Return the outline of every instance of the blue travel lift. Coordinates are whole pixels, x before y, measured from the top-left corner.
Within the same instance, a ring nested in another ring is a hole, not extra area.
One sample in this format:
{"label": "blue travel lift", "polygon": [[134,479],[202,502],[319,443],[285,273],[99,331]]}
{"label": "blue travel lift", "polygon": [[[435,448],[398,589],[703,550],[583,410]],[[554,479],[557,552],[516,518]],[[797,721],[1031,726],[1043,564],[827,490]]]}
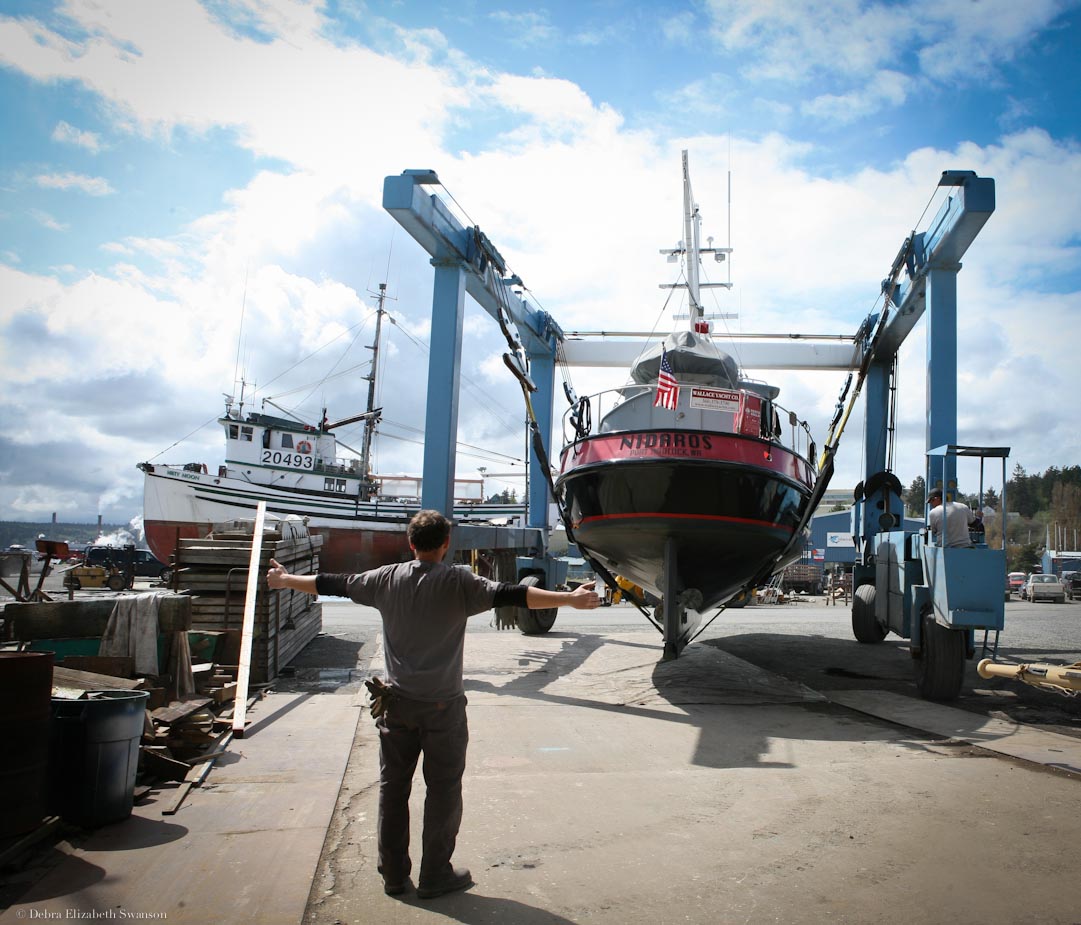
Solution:
{"label": "blue travel lift", "polygon": [[[855,337],[856,358],[849,344],[793,341],[770,345],[741,344],[740,355],[748,369],[858,370],[866,401],[863,471],[869,473],[858,489],[851,522],[857,553],[854,575],[853,633],[861,643],[881,642],[890,630],[911,641],[919,692],[930,699],[952,699],[961,691],[965,660],[975,653],[975,631],[984,629],[984,640],[1003,629],[1005,549],[947,549],[930,539],[926,528],[914,534],[895,529],[903,523],[902,484],[887,467],[891,419],[891,388],[899,347],[926,310],[928,316],[927,353],[927,416],[925,484],[944,487],[947,499],[956,493],[956,462],[959,457],[980,458],[980,501],[985,461],[1000,458],[1004,485],[1007,448],[957,446],[956,441],[957,396],[956,278],[962,257],[995,208],[994,181],[967,171],[945,171],[938,185],[951,191],[928,230],[908,236],[883,284],[886,308],[865,320]],[[434,170],[408,170],[384,179],[383,206],[429,253],[435,272],[432,312],[432,343],[427,396],[422,505],[449,513],[452,509],[465,293],[474,298],[499,324],[508,341],[507,366],[525,387],[536,439],[547,456],[552,425],[556,349],[569,365],[626,367],[641,348],[637,343],[609,338],[597,345],[566,339],[556,321],[518,296],[521,280],[508,274],[504,259],[479,228],[462,226],[430,188],[441,186]],[[458,525],[455,532],[458,547],[515,550],[518,573],[552,588],[565,581],[566,562],[548,555],[549,482],[535,449],[530,454],[527,525],[519,528]],[[550,629],[555,613],[526,611],[526,633]]]}
{"label": "blue travel lift", "polygon": [[926,309],[927,317],[927,410],[925,483],[928,491],[942,487],[945,501],[957,496],[957,459],[978,458],[980,471],[979,497],[982,505],[984,467],[988,460],[1000,459],[1004,495],[1007,448],[957,445],[957,279],[961,258],[995,209],[995,182],[966,171],[945,171],[938,186],[950,187],[949,195],[927,231],[907,237],[883,285],[885,309],[865,322],[861,340],[866,404],[863,470],[866,478],[857,489],[851,520],[856,556],[853,574],[852,628],[861,643],[880,643],[890,631],[910,640],[917,687],[924,699],[949,700],[958,697],[964,680],[965,662],[975,654],[976,632],[982,629],[984,649],[992,632],[995,646],[1004,624],[1005,548],[989,549],[982,539],[969,548],[945,548],[945,525],[936,540],[926,526],[913,534],[897,528],[903,524],[902,484],[887,467],[888,440],[892,435],[890,391],[899,347]]}
{"label": "blue travel lift", "polygon": [[[406,169],[401,175],[384,178],[383,207],[426,249],[434,269],[431,342],[439,347],[430,352],[426,412],[421,506],[452,516],[464,315],[466,292],[498,322],[509,344],[504,360],[528,392],[530,413],[546,447],[552,428],[556,352],[564,333],[547,313],[532,307],[515,292],[523,283],[516,277],[507,277],[506,263],[493,244],[478,227],[463,227],[440,199],[425,188],[441,186],[435,171]],[[456,525],[453,538],[457,549],[515,550],[519,578],[532,576],[531,582],[551,589],[566,581],[567,561],[548,555],[548,516],[549,490],[546,474],[533,450],[529,462],[525,527],[492,527],[464,524]],[[548,631],[555,619],[555,610],[518,613],[519,625],[525,621],[533,632]]]}

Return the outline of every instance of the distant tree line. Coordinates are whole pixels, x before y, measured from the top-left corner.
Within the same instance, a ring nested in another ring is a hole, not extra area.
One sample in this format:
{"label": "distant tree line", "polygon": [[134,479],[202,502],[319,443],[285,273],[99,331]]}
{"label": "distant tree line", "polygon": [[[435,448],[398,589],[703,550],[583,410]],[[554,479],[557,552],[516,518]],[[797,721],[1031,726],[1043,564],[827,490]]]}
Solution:
{"label": "distant tree line", "polygon": [[[1016,464],[1006,487],[1008,511],[1019,513],[1023,519],[1031,519],[1042,511],[1050,512],[1053,519],[1063,523],[1081,521],[1081,466],[1050,467],[1042,474],[1028,475],[1022,465]],[[926,502],[926,486],[924,478],[921,474],[915,478],[902,494],[909,516],[923,516]],[[999,495],[993,487],[984,489],[983,506],[998,511],[1000,504]],[[979,491],[958,494],[958,499],[974,507],[979,503]]]}
{"label": "distant tree line", "polygon": [[1019,463],[1014,469],[1011,478],[1007,484],[1007,504],[1010,510],[1020,513],[1022,517],[1032,518],[1040,511],[1050,511],[1054,520],[1061,521],[1076,520],[1081,510],[1081,466],[1051,467],[1042,474],[1029,475]]}

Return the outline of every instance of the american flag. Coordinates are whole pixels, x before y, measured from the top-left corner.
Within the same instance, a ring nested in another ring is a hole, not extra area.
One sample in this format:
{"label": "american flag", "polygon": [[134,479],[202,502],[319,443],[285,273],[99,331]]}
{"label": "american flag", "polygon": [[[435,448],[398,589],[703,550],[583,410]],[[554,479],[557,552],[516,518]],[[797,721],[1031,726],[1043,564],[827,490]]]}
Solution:
{"label": "american flag", "polygon": [[659,370],[658,385],[654,403],[654,407],[661,406],[669,410],[675,410],[678,404],[679,392],[678,382],[674,376],[667,357],[666,348],[662,347],[662,352]]}

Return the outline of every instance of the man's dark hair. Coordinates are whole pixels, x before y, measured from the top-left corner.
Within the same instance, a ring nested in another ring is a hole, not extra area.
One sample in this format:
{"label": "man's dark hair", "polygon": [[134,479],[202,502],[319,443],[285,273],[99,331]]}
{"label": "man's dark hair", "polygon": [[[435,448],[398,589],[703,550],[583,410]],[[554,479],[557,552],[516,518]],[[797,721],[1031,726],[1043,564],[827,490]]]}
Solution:
{"label": "man's dark hair", "polygon": [[942,489],[935,488],[928,494],[927,499],[929,501],[933,500],[936,498],[942,501],[943,495]]}
{"label": "man's dark hair", "polygon": [[420,510],[411,520],[408,526],[408,539],[411,546],[418,551],[431,551],[440,548],[446,541],[449,535],[451,527],[451,522],[439,512],[434,510]]}

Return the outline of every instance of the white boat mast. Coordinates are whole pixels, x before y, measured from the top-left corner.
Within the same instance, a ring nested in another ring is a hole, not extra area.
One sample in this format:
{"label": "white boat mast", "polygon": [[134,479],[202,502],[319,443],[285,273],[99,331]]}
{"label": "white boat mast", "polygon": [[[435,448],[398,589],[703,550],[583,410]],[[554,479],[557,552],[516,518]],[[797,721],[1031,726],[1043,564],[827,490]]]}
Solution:
{"label": "white boat mast", "polygon": [[695,330],[696,323],[701,320],[704,313],[700,300],[699,269],[699,239],[701,219],[694,201],[689,173],[688,152],[683,149],[682,156],[684,210],[684,243],[686,259],[686,275],[690,309],[689,316],[691,331]]}
{"label": "white boat mast", "polygon": [[[690,181],[688,151],[682,150],[682,161],[684,201],[684,238],[676,248],[660,250],[673,262],[680,257],[684,259],[686,283],[662,284],[661,288],[684,288],[688,290],[689,312],[687,316],[677,315],[688,320],[690,331],[701,331],[700,325],[708,318],[734,319],[736,314],[714,314],[706,317],[701,301],[701,290],[705,288],[732,288],[732,281],[720,283],[701,283],[700,278],[700,263],[702,254],[713,254],[716,262],[724,262],[732,251],[732,247],[712,248],[712,238],[708,239],[711,245],[703,249],[700,245],[700,235],[701,217],[694,199]],[[730,183],[729,179],[729,211],[730,207]]]}
{"label": "white boat mast", "polygon": [[370,497],[371,490],[370,467],[371,448],[375,429],[378,423],[378,416],[374,414],[375,391],[382,318],[385,312],[384,303],[386,296],[386,283],[380,283],[378,296],[374,343],[370,348],[372,352],[372,361],[370,375],[366,377],[369,384],[367,400],[365,428],[361,456],[361,468],[362,478],[367,486],[365,492]]}

